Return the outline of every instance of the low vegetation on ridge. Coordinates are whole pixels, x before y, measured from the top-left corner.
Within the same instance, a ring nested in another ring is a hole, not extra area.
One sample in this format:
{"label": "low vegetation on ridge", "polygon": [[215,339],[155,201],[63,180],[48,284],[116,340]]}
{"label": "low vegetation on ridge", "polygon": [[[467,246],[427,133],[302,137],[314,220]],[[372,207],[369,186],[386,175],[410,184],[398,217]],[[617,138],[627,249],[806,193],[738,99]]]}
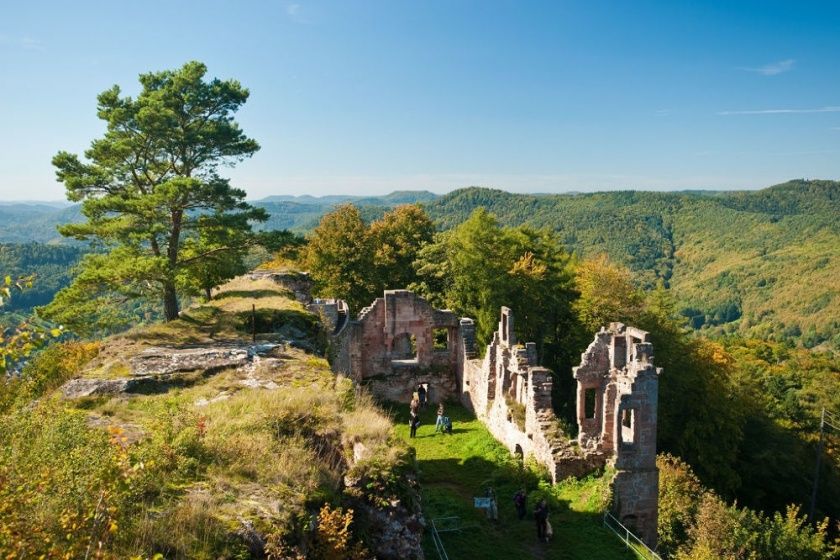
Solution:
{"label": "low vegetation on ridge", "polygon": [[[348,380],[333,375],[324,359],[302,347],[318,347],[315,317],[300,321],[308,313],[275,284],[241,279],[222,288],[209,303],[187,309],[177,321],[134,330],[96,343],[70,342],[52,346],[29,363],[21,377],[3,382],[0,432],[0,550],[17,557],[151,557],[158,552],[166,558],[236,558],[267,553],[269,558],[358,558],[371,539],[369,512],[403,503],[411,512],[414,491],[410,477],[413,464],[408,447],[394,439],[391,420],[369,400],[357,394]],[[116,378],[127,375],[126,360],[149,347],[249,344],[251,333],[241,315],[254,304],[258,313],[275,321],[260,340],[279,344],[269,358],[249,369],[226,369],[211,375],[186,375],[182,384],[164,384],[143,394],[117,394],[65,399],[57,388],[70,378]],[[360,486],[346,486],[346,474],[351,473]],[[345,520],[352,532],[343,533]],[[364,455],[353,454],[361,445]]]}

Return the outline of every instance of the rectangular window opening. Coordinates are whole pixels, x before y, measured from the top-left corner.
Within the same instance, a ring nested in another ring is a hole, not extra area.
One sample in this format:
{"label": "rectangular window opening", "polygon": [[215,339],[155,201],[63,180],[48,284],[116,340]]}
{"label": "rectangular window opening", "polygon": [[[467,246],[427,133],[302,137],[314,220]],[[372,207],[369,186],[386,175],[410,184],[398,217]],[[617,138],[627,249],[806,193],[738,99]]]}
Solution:
{"label": "rectangular window opening", "polygon": [[590,419],[594,419],[596,412],[596,403],[597,389],[593,388],[589,388],[584,390],[584,414],[585,418]]}
{"label": "rectangular window opening", "polygon": [[625,444],[630,444],[634,443],[634,427],[635,414],[634,409],[623,409],[621,412],[621,424],[620,428],[621,434],[621,442]]}
{"label": "rectangular window opening", "polygon": [[445,351],[449,349],[449,328],[433,328],[432,333],[433,347],[435,351]]}

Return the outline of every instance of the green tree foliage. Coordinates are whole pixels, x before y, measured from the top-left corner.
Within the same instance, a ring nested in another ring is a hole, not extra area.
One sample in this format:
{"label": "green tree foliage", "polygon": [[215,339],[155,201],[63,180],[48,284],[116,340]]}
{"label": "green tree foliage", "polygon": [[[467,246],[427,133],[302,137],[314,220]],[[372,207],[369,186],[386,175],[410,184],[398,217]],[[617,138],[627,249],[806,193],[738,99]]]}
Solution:
{"label": "green tree foliage", "polygon": [[369,231],[360,214],[358,208],[351,204],[346,204],[325,215],[309,237],[307,249],[304,258],[307,268],[315,282],[316,292],[322,296],[343,298],[354,312],[369,304],[375,296],[375,277],[373,273],[373,245]]}
{"label": "green tree foliage", "polygon": [[595,332],[610,322],[633,322],[639,315],[642,308],[642,295],[633,284],[631,272],[627,268],[611,262],[605,254],[585,260],[578,265],[575,278],[580,297],[575,301],[574,308],[584,330],[589,333]]}
{"label": "green tree foliage", "polygon": [[352,310],[357,311],[366,306],[385,289],[404,289],[417,278],[413,265],[421,248],[432,239],[434,227],[422,209],[416,205],[399,206],[386,213],[379,219],[367,225],[358,207],[352,204],[344,204],[324,216],[309,237],[303,260],[316,283],[316,291],[321,295],[346,299]]}
{"label": "green tree foliage", "polygon": [[828,534],[828,519],[813,525],[809,524],[796,506],[788,506],[784,513],[777,512],[767,515],[734,505],[729,505],[717,495],[703,487],[686,463],[668,455],[658,457],[657,464],[660,470],[659,533],[659,551],[678,560],[740,560],[744,559],[769,560],[830,560],[840,553],[840,548],[833,544]]}
{"label": "green tree foliage", "polygon": [[86,251],[79,247],[63,245],[50,245],[39,243],[27,243],[23,244],[0,244],[0,269],[13,278],[24,278],[31,277],[37,280],[25,290],[16,293],[14,298],[4,304],[4,310],[29,312],[36,306],[45,305],[52,300],[56,292],[70,283],[72,269]]}
{"label": "green tree foliage", "polygon": [[417,279],[413,264],[421,248],[432,241],[435,228],[432,222],[419,205],[402,205],[384,214],[382,218],[371,223],[370,230],[371,241],[373,245],[377,288],[384,289],[403,289]]}
{"label": "green tree foliage", "polygon": [[450,231],[438,234],[434,243],[423,248],[416,264],[420,280],[413,287],[436,303],[475,319],[478,341],[486,343],[497,326],[500,306],[512,307],[516,314],[515,328],[523,340],[534,341],[541,346],[548,340],[554,340],[561,325],[568,325],[571,300],[573,296],[569,256],[562,248],[557,238],[549,232],[523,228],[502,228],[492,214],[479,208],[463,223]]}
{"label": "green tree foliage", "polygon": [[[45,345],[51,337],[58,337],[61,333],[61,329],[48,327],[31,317],[12,321],[7,326],[6,321],[0,322],[0,383],[4,384],[10,381],[5,377],[37,350]],[[32,286],[32,277],[14,280],[10,275],[0,275],[0,313],[7,303],[12,300],[13,294],[23,291]],[[5,399],[4,395],[0,395],[0,408]]]}
{"label": "green tree foliage", "polygon": [[650,332],[655,352],[655,363],[666,371],[660,379],[660,396],[658,442],[659,448],[677,455],[690,463],[704,482],[729,497],[739,488],[741,481],[735,467],[742,439],[745,419],[745,395],[732,378],[732,359],[721,345],[702,338],[692,337],[677,314],[670,292],[660,287],[649,294],[636,324]]}
{"label": "green tree foliage", "polygon": [[[178,277],[202,274],[195,271],[220,251],[219,243],[238,243],[250,230],[250,222],[265,220],[268,215],[244,202],[245,192],[231,187],[228,181],[217,174],[220,166],[238,162],[258,151],[258,144],[244,134],[232,117],[250,95],[237,81],[205,80],[206,66],[197,62],[189,62],[179,69],[140,75],[141,93],[135,98],[123,97],[117,85],[98,96],[98,117],[107,123],[106,135],[94,141],[85,153],[86,162],[67,152],[59,152],[53,159],[58,179],[65,184],[69,201],[81,202],[85,222],[60,226],[62,235],[97,242],[108,252],[85,256],[80,274],[43,312],[45,316],[83,330],[93,317],[86,313],[119,299],[141,295],[162,300],[165,319],[172,320],[178,317]],[[188,240],[198,238],[186,253],[183,249]],[[73,321],[74,310],[78,305],[82,313]]]}
{"label": "green tree foliage", "polygon": [[[840,359],[835,355],[796,348],[784,343],[731,337],[723,342],[733,361],[733,380],[747,396],[741,405],[745,415],[744,436],[736,467],[744,480],[738,491],[739,500],[747,506],[768,510],[782,510],[791,500],[804,505],[810,496],[820,419],[822,409],[840,415]],[[824,448],[823,464],[816,513],[840,519],[840,441],[829,429]]]}
{"label": "green tree foliage", "polygon": [[549,227],[556,232],[568,250],[587,259],[605,253],[612,261],[629,268],[642,289],[654,288],[659,282],[675,290],[679,307],[697,329],[713,334],[738,332],[759,338],[794,341],[810,347],[829,347],[840,350],[840,298],[833,287],[840,272],[840,231],[835,217],[840,213],[840,182],[796,180],[755,192],[682,193],[622,192],[552,195],[512,194],[497,190],[474,188],[457,190],[426,204],[427,211],[440,227],[450,229],[465,221],[476,208],[485,207],[505,226]]}
{"label": "green tree foliage", "polygon": [[555,405],[560,414],[570,419],[574,417],[574,406],[571,397],[571,377],[567,374],[575,357],[581,350],[581,335],[572,308],[575,297],[571,259],[556,236],[548,230],[537,230],[528,227],[502,228],[492,214],[479,208],[465,222],[452,230],[437,234],[434,242],[422,248],[415,264],[419,278],[410,287],[440,307],[446,307],[476,320],[476,334],[480,349],[489,340],[498,323],[500,306],[507,306],[513,309],[515,317],[514,328],[520,340],[536,343],[542,363],[555,372],[554,389]]}

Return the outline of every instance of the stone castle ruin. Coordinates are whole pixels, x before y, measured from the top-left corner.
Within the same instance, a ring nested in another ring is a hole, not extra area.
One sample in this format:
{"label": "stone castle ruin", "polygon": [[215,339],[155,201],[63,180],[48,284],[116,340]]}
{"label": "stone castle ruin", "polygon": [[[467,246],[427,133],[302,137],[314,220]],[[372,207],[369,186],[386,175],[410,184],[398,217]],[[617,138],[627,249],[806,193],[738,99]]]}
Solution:
{"label": "stone castle ruin", "polygon": [[570,476],[581,476],[612,463],[616,471],[613,482],[612,513],[624,524],[632,529],[652,548],[657,540],[658,472],[656,465],[658,378],[662,369],[653,367],[653,349],[647,332],[615,322],[597,333],[573,373],[577,383],[578,438],[570,442],[552,408],[552,371],[540,366],[535,343],[518,344],[514,332],[514,314],[503,306],[498,327],[482,358],[477,357],[474,320],[457,317],[452,311],[433,308],[426,300],[407,290],[388,290],[352,320],[343,302],[332,300],[315,300],[309,307],[329,320],[332,331],[332,367],[384,399],[406,403],[421,384],[427,387],[430,401],[459,400],[476,414],[499,441],[520,458],[531,456],[548,470],[554,483]]}

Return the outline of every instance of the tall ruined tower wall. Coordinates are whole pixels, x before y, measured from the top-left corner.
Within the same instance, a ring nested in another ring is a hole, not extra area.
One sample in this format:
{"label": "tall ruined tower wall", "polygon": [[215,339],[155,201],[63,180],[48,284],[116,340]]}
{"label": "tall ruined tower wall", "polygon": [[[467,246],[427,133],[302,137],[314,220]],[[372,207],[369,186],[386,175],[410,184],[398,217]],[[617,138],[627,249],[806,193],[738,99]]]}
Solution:
{"label": "tall ruined tower wall", "polygon": [[656,466],[656,449],[659,376],[662,370],[653,366],[653,348],[647,332],[618,323],[612,323],[609,327],[600,331],[582,356],[581,365],[572,370],[577,383],[577,412],[579,431],[578,441],[585,452],[603,453],[611,457],[616,470],[613,486],[612,511],[621,522],[635,531],[650,546],[654,548],[657,538],[658,500],[658,470]]}

